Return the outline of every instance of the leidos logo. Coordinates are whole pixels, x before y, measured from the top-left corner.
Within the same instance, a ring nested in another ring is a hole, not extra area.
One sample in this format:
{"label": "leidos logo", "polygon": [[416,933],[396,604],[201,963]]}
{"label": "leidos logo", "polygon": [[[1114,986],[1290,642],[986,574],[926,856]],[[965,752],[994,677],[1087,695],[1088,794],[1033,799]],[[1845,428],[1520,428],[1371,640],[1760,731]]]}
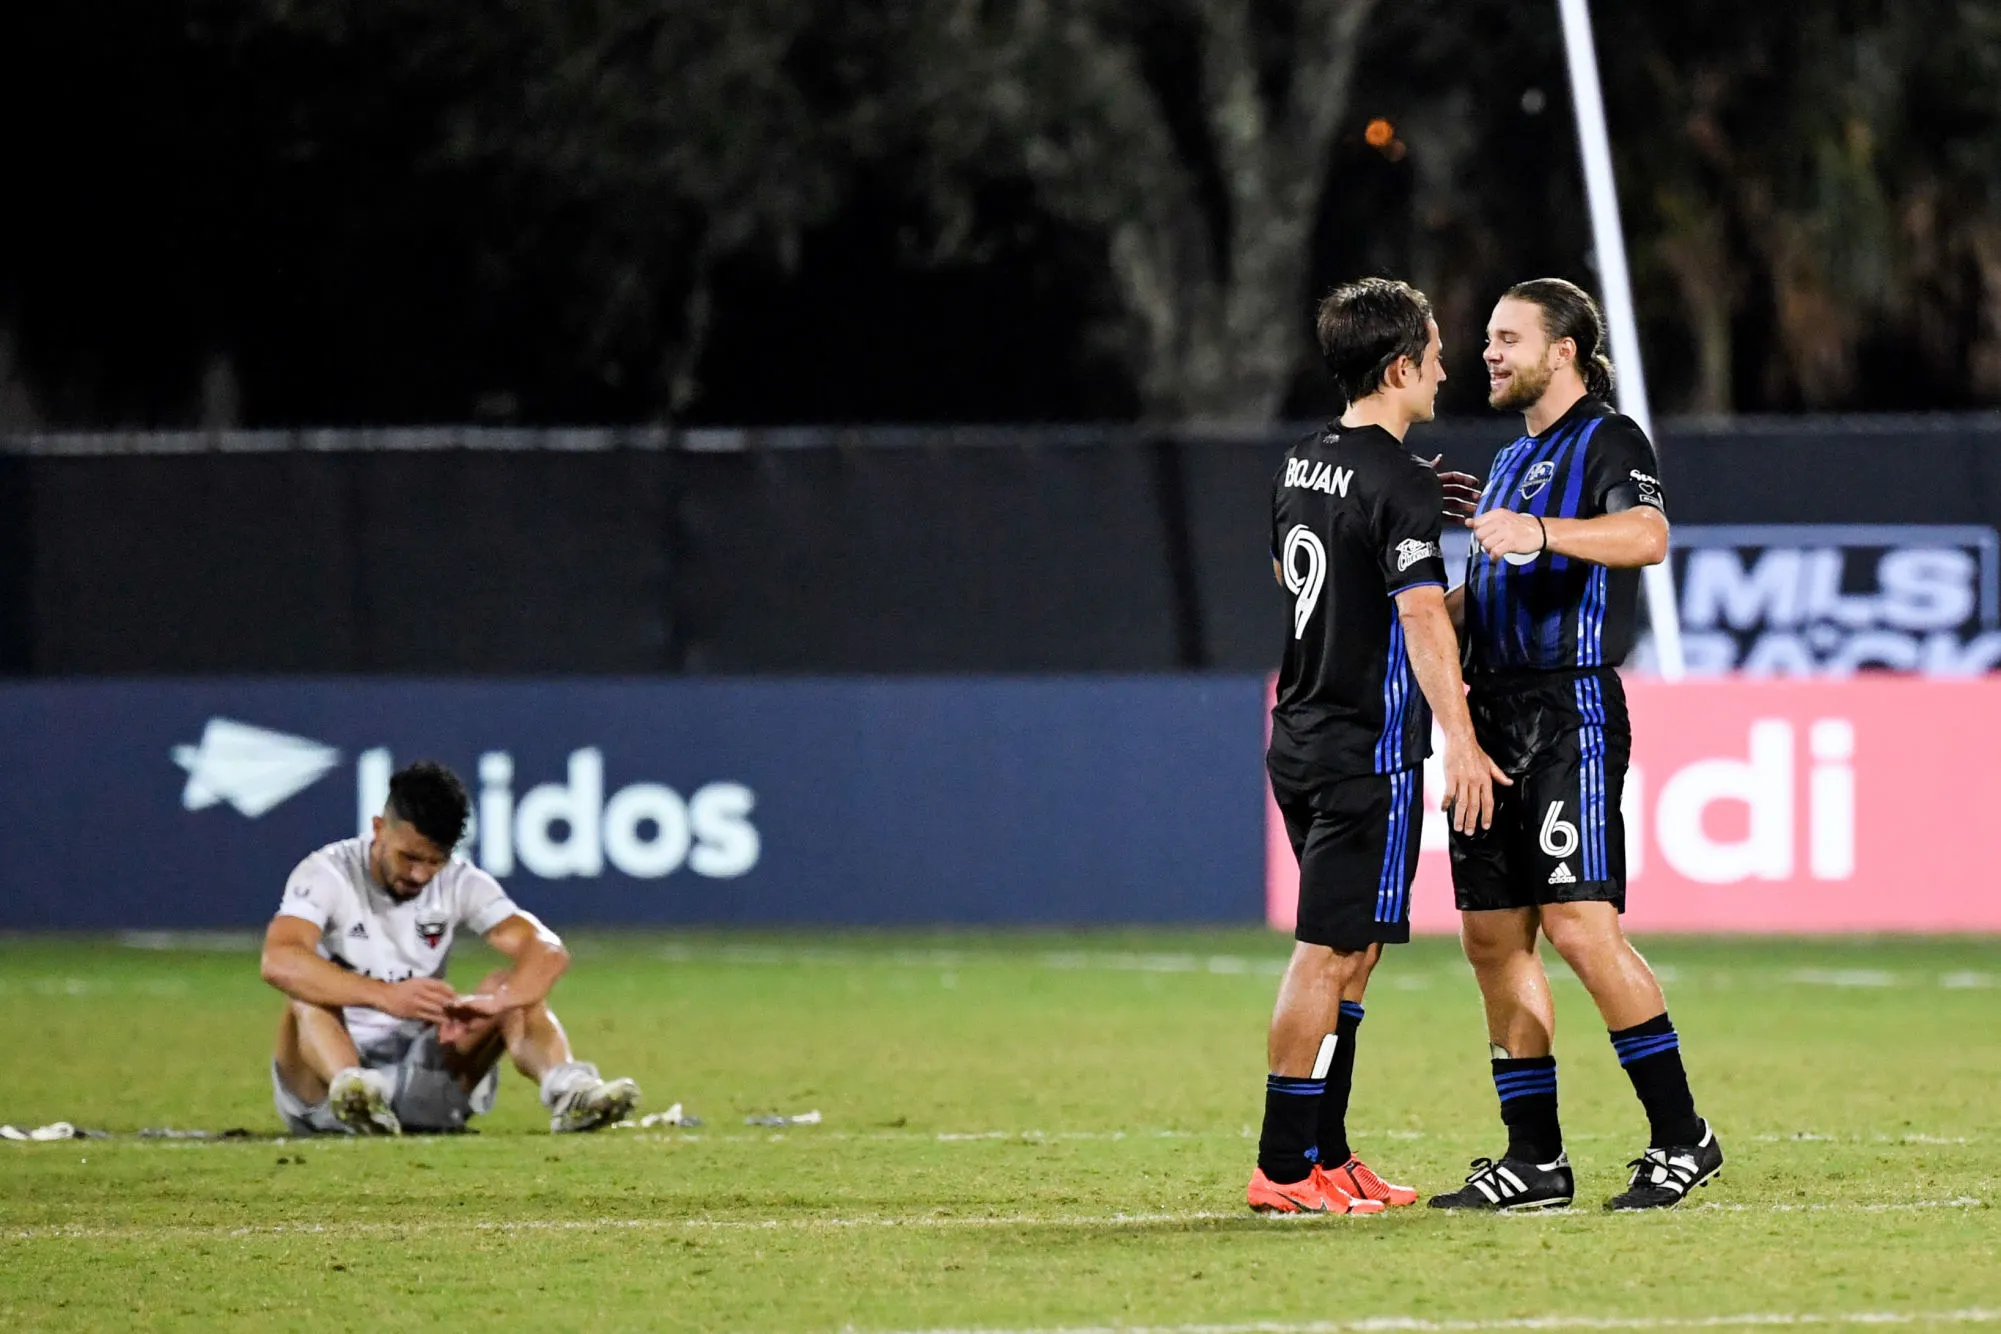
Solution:
{"label": "leidos logo", "polygon": [[[672,788],[649,782],[635,783],[605,795],[602,751],[584,747],[569,754],[566,781],[535,786],[515,799],[515,765],[507,751],[486,752],[478,763],[480,787],[474,819],[463,846],[489,874],[505,878],[519,867],[542,879],[595,878],[603,874],[606,862],[628,877],[647,879],[665,877],[685,864],[699,876],[730,879],[754,868],[761,852],[760,836],[749,818],[756,799],[751,789],[735,782],[707,783],[685,800]],[[357,813],[363,831],[386,800],[394,762],[390,750],[379,748],[364,752],[357,760]]]}
{"label": "leidos logo", "polygon": [[244,816],[255,819],[314,783],[339,762],[339,751],[313,741],[222,718],[210,718],[197,746],[177,745],[171,751],[172,760],[189,775],[181,797],[184,809],[195,812],[225,801]]}
{"label": "leidos logo", "polygon": [[[535,786],[514,798],[515,763],[507,751],[487,751],[478,762],[480,791],[463,850],[492,874],[505,877],[520,869],[544,879],[596,878],[607,866],[635,879],[661,879],[684,866],[707,878],[731,878],[753,870],[761,853],[760,837],[750,818],[756,795],[733,781],[706,784],[687,798],[660,783],[640,782],[605,793],[603,754],[593,747],[569,754],[566,781]],[[218,717],[207,721],[199,744],[172,747],[172,760],[189,775],[182,794],[183,809],[197,811],[225,802],[247,818],[257,819],[315,783],[341,761],[340,751],[315,741]],[[356,763],[359,826],[365,835],[386,801],[394,761],[388,748],[363,751]]]}

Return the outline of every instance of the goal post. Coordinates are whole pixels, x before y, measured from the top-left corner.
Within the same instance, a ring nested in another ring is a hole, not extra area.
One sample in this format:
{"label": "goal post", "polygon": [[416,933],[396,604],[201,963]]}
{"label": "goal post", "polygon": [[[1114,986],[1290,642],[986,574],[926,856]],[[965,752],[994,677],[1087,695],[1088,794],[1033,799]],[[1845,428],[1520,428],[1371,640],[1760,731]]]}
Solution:
{"label": "goal post", "polygon": [[[1617,373],[1617,407],[1637,422],[1659,449],[1652,423],[1621,221],[1588,0],[1558,0],[1568,62],[1573,108],[1577,127],[1597,265]],[[1679,681],[1686,673],[1672,570],[1667,561],[1643,570],[1657,669],[1663,680]]]}

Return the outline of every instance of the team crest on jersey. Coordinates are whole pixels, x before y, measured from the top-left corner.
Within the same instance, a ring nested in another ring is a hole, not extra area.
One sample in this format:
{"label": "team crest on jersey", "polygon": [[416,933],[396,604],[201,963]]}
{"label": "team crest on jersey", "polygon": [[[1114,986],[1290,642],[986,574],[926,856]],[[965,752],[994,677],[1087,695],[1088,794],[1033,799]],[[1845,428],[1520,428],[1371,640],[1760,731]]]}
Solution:
{"label": "team crest on jersey", "polygon": [[1543,491],[1553,479],[1555,471],[1555,464],[1553,460],[1546,460],[1537,463],[1530,468],[1524,478],[1519,491],[1522,500],[1530,500]]}
{"label": "team crest on jersey", "polygon": [[442,920],[430,920],[416,922],[416,930],[427,947],[433,949],[437,948],[444,935],[447,923]]}

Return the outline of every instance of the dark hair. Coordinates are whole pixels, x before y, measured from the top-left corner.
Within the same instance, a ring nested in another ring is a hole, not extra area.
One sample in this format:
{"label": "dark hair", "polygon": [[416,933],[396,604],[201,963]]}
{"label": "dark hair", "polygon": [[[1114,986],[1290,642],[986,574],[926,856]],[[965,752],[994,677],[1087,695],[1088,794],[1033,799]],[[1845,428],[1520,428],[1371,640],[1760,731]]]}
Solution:
{"label": "dark hair", "polygon": [[1402,356],[1420,363],[1429,341],[1430,305],[1424,294],[1405,282],[1382,278],[1366,278],[1338,287],[1320,303],[1316,320],[1316,334],[1322,357],[1345,401],[1350,404],[1380,389],[1391,366]]}
{"label": "dark hair", "polygon": [[448,854],[458,845],[465,831],[470,805],[467,789],[451,769],[436,761],[419,761],[394,773],[390,780],[387,810]]}
{"label": "dark hair", "polygon": [[1551,343],[1570,337],[1577,347],[1576,365],[1590,395],[1609,400],[1615,387],[1615,369],[1603,350],[1607,340],[1604,320],[1597,302],[1579,286],[1561,278],[1546,278],[1521,282],[1508,289],[1504,297],[1532,303],[1541,309],[1543,330]]}

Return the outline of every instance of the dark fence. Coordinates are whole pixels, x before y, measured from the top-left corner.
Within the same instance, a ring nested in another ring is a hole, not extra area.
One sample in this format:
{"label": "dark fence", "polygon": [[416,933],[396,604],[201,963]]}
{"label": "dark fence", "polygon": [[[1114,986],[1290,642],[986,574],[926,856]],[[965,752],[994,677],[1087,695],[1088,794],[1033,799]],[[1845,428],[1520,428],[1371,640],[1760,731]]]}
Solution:
{"label": "dark fence", "polygon": [[[1276,656],[1279,607],[1267,560],[1268,479],[1293,430],[1241,438],[1186,438],[1134,429],[1026,429],[736,433],[436,431],[14,437],[0,457],[0,670],[26,675],[864,673],[1129,671],[1265,668]],[[1663,432],[1663,475],[1677,524],[1884,524],[2001,527],[2001,413],[1976,416],[1668,423]],[[1412,446],[1479,473],[1512,429],[1501,419],[1418,428]]]}

